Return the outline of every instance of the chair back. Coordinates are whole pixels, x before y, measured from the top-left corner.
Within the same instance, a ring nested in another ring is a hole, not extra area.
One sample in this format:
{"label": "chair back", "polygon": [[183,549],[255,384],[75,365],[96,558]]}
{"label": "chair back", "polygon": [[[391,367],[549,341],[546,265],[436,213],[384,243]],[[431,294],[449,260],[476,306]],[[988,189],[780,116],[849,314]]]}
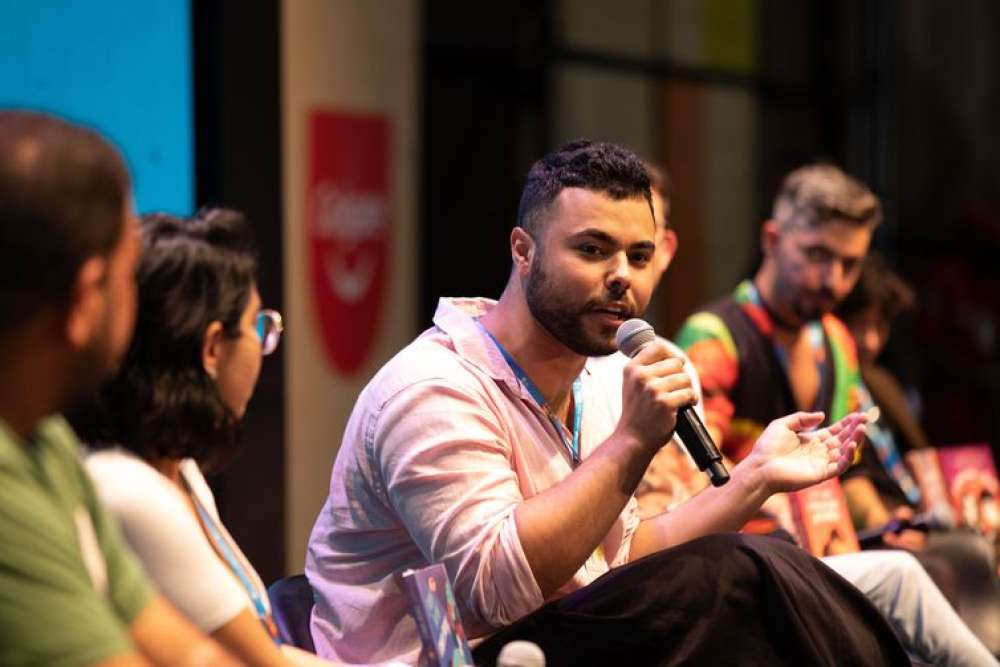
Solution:
{"label": "chair back", "polygon": [[298,648],[314,653],[315,649],[310,630],[311,611],[314,604],[312,589],[304,573],[278,579],[268,587],[268,594],[272,608],[272,616],[282,640]]}

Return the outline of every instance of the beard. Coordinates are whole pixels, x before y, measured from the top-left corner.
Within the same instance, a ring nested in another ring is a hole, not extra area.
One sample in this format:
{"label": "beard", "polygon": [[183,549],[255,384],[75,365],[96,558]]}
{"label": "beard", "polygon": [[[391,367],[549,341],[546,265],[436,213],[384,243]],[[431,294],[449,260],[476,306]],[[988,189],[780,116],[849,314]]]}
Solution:
{"label": "beard", "polygon": [[608,301],[621,301],[625,294],[608,294],[606,299],[598,300],[590,300],[581,304],[573,302],[560,288],[549,272],[544,269],[544,258],[540,252],[535,258],[523,287],[528,308],[532,315],[549,334],[576,354],[583,356],[607,356],[618,350],[612,330],[609,335],[588,332],[583,317]]}
{"label": "beard", "polygon": [[825,315],[833,311],[836,305],[835,297],[826,290],[821,290],[818,294],[800,295],[792,304],[792,308],[795,315],[799,318],[802,323],[818,320]]}
{"label": "beard", "polygon": [[833,311],[837,304],[835,295],[826,288],[821,288],[817,291],[807,290],[798,286],[798,275],[779,267],[778,277],[775,283],[774,296],[776,302],[769,305],[775,308],[779,308],[786,317],[790,316],[795,319],[786,324],[801,326],[809,322],[818,320],[827,314]]}
{"label": "beard", "polygon": [[93,399],[95,395],[104,383],[114,377],[120,366],[124,351],[116,351],[111,338],[111,319],[106,312],[99,329],[95,331],[90,342],[75,358],[71,375],[72,382],[67,399],[70,405]]}

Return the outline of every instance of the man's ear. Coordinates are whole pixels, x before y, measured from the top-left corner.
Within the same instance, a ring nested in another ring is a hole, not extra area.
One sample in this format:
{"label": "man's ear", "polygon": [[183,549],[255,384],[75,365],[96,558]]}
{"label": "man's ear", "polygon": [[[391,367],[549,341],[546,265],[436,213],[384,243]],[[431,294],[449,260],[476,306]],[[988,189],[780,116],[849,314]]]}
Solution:
{"label": "man's ear", "polygon": [[760,234],[760,243],[761,251],[764,257],[769,257],[773,255],[780,240],[781,234],[780,224],[772,218],[763,223]]}
{"label": "man's ear", "polygon": [[223,329],[222,322],[215,320],[208,325],[203,335],[202,350],[202,361],[203,367],[207,374],[213,379],[217,378],[222,349]]}
{"label": "man's ear", "polygon": [[100,329],[102,320],[105,315],[107,294],[105,292],[108,264],[107,257],[94,256],[86,260],[77,271],[66,313],[64,333],[70,344],[77,348],[87,347],[96,331]]}
{"label": "man's ear", "polygon": [[663,228],[657,236],[655,258],[657,269],[660,275],[667,270],[676,253],[678,245],[678,238],[676,232],[670,228]]}
{"label": "man's ear", "polygon": [[510,236],[510,243],[513,265],[515,270],[521,275],[526,276],[529,272],[534,255],[536,251],[536,245],[535,241],[529,233],[523,228],[518,226],[513,229]]}

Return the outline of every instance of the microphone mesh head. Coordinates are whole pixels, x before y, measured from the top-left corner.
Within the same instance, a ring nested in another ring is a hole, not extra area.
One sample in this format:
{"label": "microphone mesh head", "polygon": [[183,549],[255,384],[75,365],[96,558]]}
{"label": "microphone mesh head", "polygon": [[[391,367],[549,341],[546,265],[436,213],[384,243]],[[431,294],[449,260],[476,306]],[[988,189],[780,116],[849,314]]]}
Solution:
{"label": "microphone mesh head", "polygon": [[651,325],[641,319],[633,318],[623,323],[618,329],[616,336],[616,343],[620,351],[628,357],[633,357],[644,345],[655,340],[655,332]]}

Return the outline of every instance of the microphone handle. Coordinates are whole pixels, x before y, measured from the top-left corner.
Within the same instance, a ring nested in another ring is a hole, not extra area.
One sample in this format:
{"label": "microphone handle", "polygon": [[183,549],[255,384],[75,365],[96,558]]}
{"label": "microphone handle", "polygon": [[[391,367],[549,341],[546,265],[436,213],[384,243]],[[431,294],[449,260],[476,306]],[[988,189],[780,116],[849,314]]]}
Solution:
{"label": "microphone handle", "polygon": [[722,456],[704,425],[695,410],[688,405],[678,410],[675,429],[699,469],[707,473],[713,486],[719,487],[729,481],[730,477],[726,468],[722,461]]}

